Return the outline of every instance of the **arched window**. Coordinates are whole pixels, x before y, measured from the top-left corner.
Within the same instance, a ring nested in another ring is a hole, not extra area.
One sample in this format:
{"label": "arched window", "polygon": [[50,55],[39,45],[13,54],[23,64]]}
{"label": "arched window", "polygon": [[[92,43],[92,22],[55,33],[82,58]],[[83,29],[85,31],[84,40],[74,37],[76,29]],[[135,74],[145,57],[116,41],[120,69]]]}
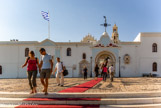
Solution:
{"label": "arched window", "polygon": [[152,66],[153,70],[153,72],[156,72],[157,70],[157,63],[155,61]]}
{"label": "arched window", "polygon": [[85,59],[86,59],[86,55],[87,54],[83,53],[82,58]]}
{"label": "arched window", "polygon": [[28,57],[29,52],[29,48],[26,48],[25,51],[25,57]]}
{"label": "arched window", "polygon": [[152,52],[157,52],[157,44],[155,43],[153,43],[152,48]]}
{"label": "arched window", "polygon": [[67,56],[71,56],[71,48],[67,48]]}
{"label": "arched window", "polygon": [[0,76],[2,73],[2,66],[0,64]]}

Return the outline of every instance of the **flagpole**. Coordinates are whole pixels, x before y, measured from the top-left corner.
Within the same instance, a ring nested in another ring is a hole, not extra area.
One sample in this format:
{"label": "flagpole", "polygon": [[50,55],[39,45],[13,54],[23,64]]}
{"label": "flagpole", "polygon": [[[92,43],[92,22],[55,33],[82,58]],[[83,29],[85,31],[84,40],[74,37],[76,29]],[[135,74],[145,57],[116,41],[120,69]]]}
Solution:
{"label": "flagpole", "polygon": [[48,39],[50,39],[50,19],[49,10],[48,13],[49,18],[48,25]]}

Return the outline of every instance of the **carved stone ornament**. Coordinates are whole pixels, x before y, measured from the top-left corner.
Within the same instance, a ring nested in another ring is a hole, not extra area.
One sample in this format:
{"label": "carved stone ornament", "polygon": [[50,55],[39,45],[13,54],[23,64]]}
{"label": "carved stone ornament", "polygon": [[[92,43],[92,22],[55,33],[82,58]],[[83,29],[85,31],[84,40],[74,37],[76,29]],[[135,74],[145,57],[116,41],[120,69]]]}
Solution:
{"label": "carved stone ornament", "polygon": [[125,54],[124,57],[124,62],[125,64],[129,64],[130,62],[130,56],[127,54]]}

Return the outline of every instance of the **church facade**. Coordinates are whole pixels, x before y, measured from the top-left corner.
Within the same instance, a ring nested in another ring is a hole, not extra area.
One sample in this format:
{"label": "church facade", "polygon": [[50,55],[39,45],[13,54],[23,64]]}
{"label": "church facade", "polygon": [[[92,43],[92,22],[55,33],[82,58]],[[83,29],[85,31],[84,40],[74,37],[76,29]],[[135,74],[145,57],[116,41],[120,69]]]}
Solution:
{"label": "church facade", "polygon": [[82,77],[82,70],[85,65],[88,69],[88,77],[93,77],[95,76],[94,72],[94,68],[97,63],[101,68],[102,62],[108,61],[108,65],[113,64],[115,69],[115,77],[141,77],[144,75],[148,75],[150,74],[159,77],[161,76],[161,33],[139,33],[135,40],[132,42],[123,42],[119,40],[118,28],[115,23],[113,27],[112,36],[110,37],[107,32],[104,32],[98,41],[94,37],[89,34],[82,39],[81,42],[55,42],[51,40],[47,39],[41,42],[33,41],[11,41],[5,42],[1,41],[0,44],[0,78],[26,78],[27,76],[26,72],[26,68],[22,69],[21,66],[24,63],[29,51],[32,50],[35,52],[36,57],[40,58],[39,48],[46,48],[47,53],[51,55],[55,66],[56,63],[56,59],[58,56],[69,71],[68,77]]}

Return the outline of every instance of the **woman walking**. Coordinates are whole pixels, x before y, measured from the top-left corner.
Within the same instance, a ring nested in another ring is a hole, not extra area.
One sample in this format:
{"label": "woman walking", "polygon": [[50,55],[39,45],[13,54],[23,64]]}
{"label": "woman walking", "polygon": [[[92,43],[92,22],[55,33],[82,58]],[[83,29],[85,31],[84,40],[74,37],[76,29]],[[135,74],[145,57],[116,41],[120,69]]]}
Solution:
{"label": "woman walking", "polygon": [[37,93],[36,87],[37,87],[36,81],[37,75],[37,67],[39,66],[39,62],[38,58],[35,57],[34,51],[30,51],[29,53],[29,57],[27,58],[26,59],[25,63],[26,64],[22,65],[22,68],[26,66],[27,64],[27,71],[28,77],[29,85],[31,89],[31,90],[30,94]]}
{"label": "woman walking", "polygon": [[105,64],[104,63],[102,72],[103,78],[104,83],[106,80],[106,79],[108,72],[107,68],[107,64]]}
{"label": "woman walking", "polygon": [[83,71],[84,76],[84,80],[87,79],[87,74],[88,70],[86,66],[84,66]]}
{"label": "woman walking", "polygon": [[98,80],[99,70],[98,64],[96,64],[95,69],[95,80]]}

